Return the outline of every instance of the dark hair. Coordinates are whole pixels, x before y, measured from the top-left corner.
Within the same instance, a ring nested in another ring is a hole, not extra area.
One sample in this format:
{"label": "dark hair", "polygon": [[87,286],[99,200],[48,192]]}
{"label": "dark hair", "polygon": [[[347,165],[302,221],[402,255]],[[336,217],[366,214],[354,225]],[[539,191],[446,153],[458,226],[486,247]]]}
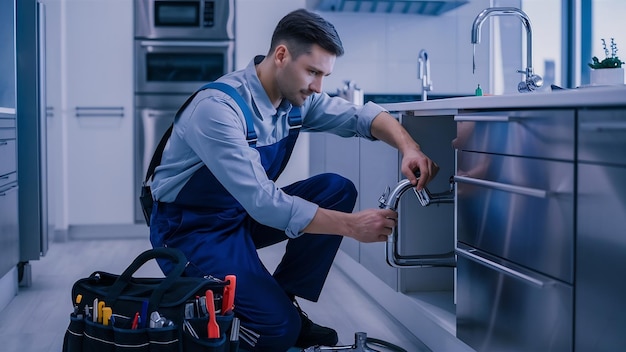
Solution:
{"label": "dark hair", "polygon": [[270,54],[281,43],[286,44],[291,54],[296,58],[300,55],[308,51],[313,44],[317,44],[327,51],[339,57],[344,54],[344,50],[340,38],[334,26],[320,16],[304,9],[299,9],[288,14],[280,20],[275,29],[271,39]]}

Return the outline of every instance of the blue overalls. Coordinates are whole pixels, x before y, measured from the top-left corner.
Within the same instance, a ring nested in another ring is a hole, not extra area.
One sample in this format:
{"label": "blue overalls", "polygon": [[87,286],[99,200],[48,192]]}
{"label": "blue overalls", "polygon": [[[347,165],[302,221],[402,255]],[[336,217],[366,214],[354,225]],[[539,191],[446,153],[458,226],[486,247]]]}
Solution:
{"label": "blue overalls", "polygon": [[[300,331],[300,317],[289,296],[297,296],[313,301],[317,301],[342,239],[336,235],[316,235],[306,234],[294,239],[288,239],[284,231],[263,225],[252,219],[241,205],[225,190],[205,165],[195,173],[183,188],[173,203],[155,202],[151,223],[151,240],[153,247],[174,247],[183,251],[190,263],[184,273],[189,276],[200,276],[211,275],[220,278],[232,273],[238,277],[235,300],[235,313],[241,320],[241,325],[261,335],[253,347],[241,341],[244,349],[251,351],[285,351],[295,344]],[[352,182],[336,174],[321,174],[285,187],[282,191],[315,203],[324,208],[351,213],[356,202],[357,192]],[[290,132],[287,137],[271,145],[256,147],[250,109],[238,102],[247,119],[249,144],[259,152],[263,166],[269,179],[276,181],[285,167],[294,147],[302,120],[299,108],[293,108],[289,115]],[[272,276],[258,258],[257,249],[278,243],[287,239],[286,252]],[[167,261],[158,261],[165,274],[171,267]]]}

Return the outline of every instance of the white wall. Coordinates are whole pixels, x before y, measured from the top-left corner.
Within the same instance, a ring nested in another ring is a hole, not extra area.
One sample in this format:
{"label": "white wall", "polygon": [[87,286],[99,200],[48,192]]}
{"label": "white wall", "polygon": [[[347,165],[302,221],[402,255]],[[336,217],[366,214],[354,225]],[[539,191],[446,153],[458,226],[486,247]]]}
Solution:
{"label": "white wall", "polygon": [[[353,80],[367,93],[390,93],[419,94],[421,82],[417,78],[417,55],[422,48],[427,50],[431,60],[431,72],[434,94],[473,94],[476,84],[487,85],[487,64],[478,63],[477,75],[472,75],[472,46],[470,42],[470,31],[473,20],[480,11],[489,5],[489,0],[476,0],[440,16],[429,16],[406,14],[318,12],[325,18],[334,24],[343,42],[346,53],[337,60],[333,74],[325,80],[324,90],[333,93],[348,79]],[[237,0],[237,51],[236,68],[243,68],[256,54],[265,54],[269,48],[270,39],[275,25],[289,11],[305,6],[305,0]],[[477,52],[488,53],[488,43],[477,46]]]}

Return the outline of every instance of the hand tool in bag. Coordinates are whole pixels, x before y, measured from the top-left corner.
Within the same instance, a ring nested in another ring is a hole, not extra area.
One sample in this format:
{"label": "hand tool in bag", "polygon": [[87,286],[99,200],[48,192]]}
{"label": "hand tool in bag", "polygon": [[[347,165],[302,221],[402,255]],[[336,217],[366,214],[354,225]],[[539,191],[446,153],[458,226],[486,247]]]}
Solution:
{"label": "hand tool in bag", "polygon": [[82,318],[82,314],[79,313],[79,306],[82,301],[82,295],[78,294],[76,297],[75,301],[74,310],[74,315],[78,318]]}
{"label": "hand tool in bag", "polygon": [[407,352],[406,350],[394,344],[381,340],[373,338],[367,337],[367,334],[364,332],[357,332],[355,335],[355,341],[354,345],[338,346],[313,346],[303,349],[302,352],[312,352],[335,351],[342,351],[365,352],[379,352],[378,350],[370,348],[368,345],[368,343],[374,344],[384,348],[388,351],[403,352]]}
{"label": "hand tool in bag", "polygon": [[104,326],[108,326],[111,320],[112,316],[112,311],[111,307],[106,307],[106,306],[102,308],[102,322]]}
{"label": "hand tool in bag", "polygon": [[99,301],[97,305],[97,322],[99,323],[103,323],[103,309],[105,306],[105,302],[103,301]]}
{"label": "hand tool in bag", "polygon": [[134,330],[138,329],[140,321],[140,313],[138,312],[136,312],[132,321],[131,329]]}
{"label": "hand tool in bag", "polygon": [[208,332],[208,338],[220,338],[220,331],[219,326],[216,319],[215,312],[214,295],[212,290],[207,290],[205,295],[206,299],[206,304],[209,315],[207,328]]}
{"label": "hand tool in bag", "polygon": [[95,298],[93,301],[92,314],[92,322],[98,322],[98,298]]}
{"label": "hand tool in bag", "polygon": [[142,303],[142,307],[140,313],[140,326],[141,328],[145,328],[148,327],[148,304],[149,304],[147,300],[144,300]]}
{"label": "hand tool in bag", "polygon": [[224,280],[230,283],[224,287],[224,291],[222,299],[222,315],[226,314],[234,308],[234,303],[236,284],[236,275],[227,275]]}

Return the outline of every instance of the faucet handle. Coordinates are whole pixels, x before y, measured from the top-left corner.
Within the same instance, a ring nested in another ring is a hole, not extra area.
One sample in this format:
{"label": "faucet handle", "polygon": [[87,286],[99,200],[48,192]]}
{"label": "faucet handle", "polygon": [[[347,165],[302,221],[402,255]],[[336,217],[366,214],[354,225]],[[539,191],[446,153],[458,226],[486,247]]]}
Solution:
{"label": "faucet handle", "polygon": [[539,75],[533,73],[532,68],[529,68],[525,70],[517,70],[517,72],[526,75],[524,80],[518,84],[518,91],[521,93],[531,92],[543,86],[543,78]]}
{"label": "faucet handle", "polygon": [[387,186],[384,192],[380,197],[378,201],[379,201],[379,208],[384,209],[389,205],[389,195],[391,190],[389,186]]}

